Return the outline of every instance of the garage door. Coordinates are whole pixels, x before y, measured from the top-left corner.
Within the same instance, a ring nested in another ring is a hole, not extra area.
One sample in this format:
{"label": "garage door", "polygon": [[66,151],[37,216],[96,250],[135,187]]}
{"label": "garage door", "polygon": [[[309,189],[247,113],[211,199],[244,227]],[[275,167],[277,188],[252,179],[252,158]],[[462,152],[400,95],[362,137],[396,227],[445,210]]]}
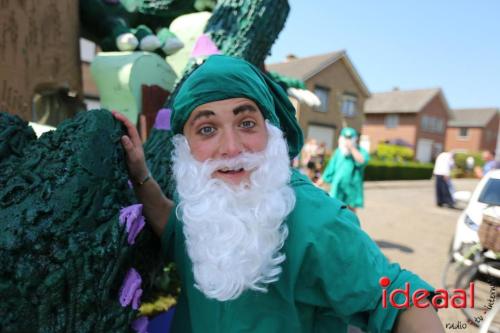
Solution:
{"label": "garage door", "polygon": [[332,151],[335,132],[334,128],[326,126],[314,125],[310,125],[308,126],[307,139],[311,138],[315,139],[318,143],[324,142],[326,144],[326,148],[330,151]]}
{"label": "garage door", "polygon": [[423,162],[430,162],[431,160],[432,154],[433,140],[427,139],[419,139],[417,143],[416,158],[418,161]]}

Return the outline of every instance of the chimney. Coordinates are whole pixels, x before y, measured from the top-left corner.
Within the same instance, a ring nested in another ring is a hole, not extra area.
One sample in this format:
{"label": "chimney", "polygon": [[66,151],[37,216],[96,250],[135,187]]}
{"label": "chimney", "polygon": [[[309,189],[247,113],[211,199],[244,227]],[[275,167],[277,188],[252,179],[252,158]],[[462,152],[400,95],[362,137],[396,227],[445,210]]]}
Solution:
{"label": "chimney", "polygon": [[288,54],[286,57],[285,62],[287,62],[292,61],[297,59],[297,56],[293,54]]}

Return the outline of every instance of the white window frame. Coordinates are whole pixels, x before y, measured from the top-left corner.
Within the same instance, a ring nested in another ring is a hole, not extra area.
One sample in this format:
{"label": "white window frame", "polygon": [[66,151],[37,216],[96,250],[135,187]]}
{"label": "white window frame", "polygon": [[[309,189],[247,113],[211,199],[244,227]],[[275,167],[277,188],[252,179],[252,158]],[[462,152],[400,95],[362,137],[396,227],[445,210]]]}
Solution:
{"label": "white window frame", "polygon": [[[463,140],[468,140],[470,132],[469,134],[469,132],[470,128],[466,127],[459,127],[458,130],[458,139]],[[466,130],[466,134],[465,136],[461,134],[462,129],[465,129]]]}
{"label": "white window frame", "polygon": [[315,112],[316,111],[324,113],[328,112],[329,106],[329,96],[330,90],[327,88],[319,86],[315,86],[314,92],[321,102],[321,105],[315,108]]}
{"label": "white window frame", "polygon": [[351,95],[345,94],[347,95],[343,95],[341,105],[341,112],[344,117],[348,118],[352,118],[356,117],[357,113],[357,97],[353,95]]}
{"label": "white window frame", "polygon": [[390,114],[386,115],[384,121],[386,129],[387,128],[391,128],[389,129],[396,128],[399,126],[399,115],[395,114]]}
{"label": "white window frame", "polygon": [[88,62],[88,63],[92,62],[95,57],[97,50],[96,44],[86,39],[82,38],[80,38],[80,55],[81,61]]}

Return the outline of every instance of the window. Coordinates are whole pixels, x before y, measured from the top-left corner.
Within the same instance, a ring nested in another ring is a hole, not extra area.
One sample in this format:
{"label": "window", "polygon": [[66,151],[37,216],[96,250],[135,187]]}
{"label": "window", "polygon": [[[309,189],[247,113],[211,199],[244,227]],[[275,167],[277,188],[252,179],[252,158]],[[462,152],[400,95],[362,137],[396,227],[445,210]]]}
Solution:
{"label": "window", "polygon": [[316,108],[316,111],[322,112],[326,112],[328,111],[329,99],[329,90],[325,88],[320,87],[316,86],[314,92],[319,99],[321,103],[321,105],[320,106]]}
{"label": "window", "polygon": [[462,138],[463,139],[468,137],[468,128],[464,127],[460,127],[462,128],[459,128],[459,138]]}
{"label": "window", "polygon": [[427,116],[423,115],[421,119],[421,129],[424,131],[434,133],[443,133],[445,129],[444,126],[444,120],[440,118],[431,116]]}
{"label": "window", "polygon": [[398,127],[399,121],[399,117],[398,115],[394,115],[390,114],[392,115],[387,115],[385,118],[385,124],[386,128],[394,128]]}
{"label": "window", "polygon": [[344,95],[342,99],[341,112],[345,117],[351,118],[356,116],[357,112],[357,99],[355,96],[351,95]]}
{"label": "window", "polygon": [[96,45],[92,42],[86,39],[80,38],[80,56],[82,61],[91,63],[94,58],[95,58],[96,50]]}

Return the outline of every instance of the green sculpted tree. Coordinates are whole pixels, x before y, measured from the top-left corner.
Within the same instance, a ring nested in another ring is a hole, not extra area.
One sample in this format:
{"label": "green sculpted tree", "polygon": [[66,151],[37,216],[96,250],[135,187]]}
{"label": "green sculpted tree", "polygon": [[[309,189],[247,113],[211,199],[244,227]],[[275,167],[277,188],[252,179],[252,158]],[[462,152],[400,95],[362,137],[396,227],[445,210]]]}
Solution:
{"label": "green sculpted tree", "polygon": [[[48,133],[37,139],[27,123],[12,115],[0,114],[0,253],[3,262],[0,268],[0,332],[127,332],[148,324],[143,318],[137,319],[139,303],[151,300],[155,289],[156,278],[165,266],[160,256],[159,241],[145,222],[128,179],[120,138],[124,132],[120,124],[105,109],[81,113],[62,123],[56,131]],[[221,0],[217,5],[205,31],[222,53],[241,57],[261,67],[285,21],[289,8],[286,0]],[[152,173],[166,194],[171,197],[175,195],[175,187],[170,170],[171,156],[171,133],[168,129],[167,118],[160,120],[145,145],[147,161]],[[156,10],[155,17],[167,11],[172,17],[180,15],[173,7],[189,4],[188,12],[203,1],[168,1],[136,0],[137,10],[145,19],[147,10]],[[83,5],[93,5],[106,11],[102,21],[109,18],[105,7],[116,0],[82,0]],[[188,66],[185,76],[197,65],[193,63]],[[96,20],[102,12],[97,12],[90,15]],[[111,35],[104,35],[98,38],[106,39]],[[119,21],[122,16],[113,16]],[[118,31],[123,26],[117,23]]]}

